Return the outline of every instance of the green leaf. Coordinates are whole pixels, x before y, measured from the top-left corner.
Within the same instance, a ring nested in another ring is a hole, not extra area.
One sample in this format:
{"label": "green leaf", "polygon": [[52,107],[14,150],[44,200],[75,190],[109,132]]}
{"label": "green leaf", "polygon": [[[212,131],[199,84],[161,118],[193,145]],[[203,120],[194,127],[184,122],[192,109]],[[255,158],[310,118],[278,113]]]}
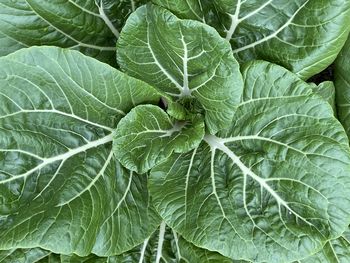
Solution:
{"label": "green leaf", "polygon": [[3,56],[21,48],[37,45],[51,45],[75,49],[106,62],[115,64],[115,43],[121,29],[130,13],[138,6],[146,2],[145,0],[131,1],[91,0],[71,0],[67,1],[53,0],[48,1],[44,0],[0,0],[0,56]]}
{"label": "green leaf", "polygon": [[235,57],[241,62],[257,59],[264,59],[281,65],[295,73],[301,78],[306,79],[322,71],[334,61],[345,41],[349,31],[348,22],[350,18],[350,3],[342,0],[331,0],[319,1],[315,0],[281,1],[270,0],[263,2],[257,0],[248,3],[240,0],[231,1],[227,0],[215,0],[220,11],[228,14],[223,20],[227,30],[225,37],[230,40]]}
{"label": "green leaf", "polygon": [[15,249],[4,251],[0,251],[0,262],[3,263],[61,263],[60,256],[39,248],[34,248],[32,249]]}
{"label": "green leaf", "polygon": [[[61,258],[61,263],[125,263],[121,261],[116,261],[117,257],[113,256],[107,257],[99,257],[93,254],[90,255],[85,257],[80,257],[76,255],[62,255]],[[138,261],[130,261],[127,263],[131,263],[135,262],[136,263]]]}
{"label": "green leaf", "polygon": [[317,94],[327,101],[332,107],[333,110],[335,115],[336,115],[335,96],[335,87],[333,82],[331,81],[325,81],[317,85],[313,85],[312,88],[313,92]]}
{"label": "green leaf", "polygon": [[350,135],[350,116],[349,118],[350,110],[350,62],[349,64],[350,56],[350,38],[349,38],[335,63],[335,75],[336,97],[336,102],[338,115],[339,119],[343,125],[349,137]]}
{"label": "green leaf", "polygon": [[160,220],[149,201],[146,176],[138,176],[122,167],[113,156],[112,145],[113,133],[120,119],[134,107],[142,103],[157,104],[160,98],[157,91],[144,82],[131,78],[107,65],[85,56],[78,52],[50,47],[34,48],[21,50],[5,57],[0,58],[0,133],[0,250],[41,247],[59,254],[69,254],[74,253],[84,256],[93,253],[100,255],[114,255],[126,251],[139,244],[158,227]]}
{"label": "green leaf", "polygon": [[169,157],[173,152],[178,153],[182,153],[187,152],[197,147],[203,139],[205,130],[204,123],[201,117],[196,117],[191,121],[174,121],[159,107],[151,105],[140,105],[131,110],[129,114],[120,121],[116,130],[113,142],[113,150],[116,157],[120,162],[125,167],[140,174],[145,173],[156,165]]}
{"label": "green leaf", "polygon": [[350,217],[350,176],[350,157],[347,138],[340,124],[334,117],[330,105],[312,92],[309,85],[283,68],[267,62],[257,61],[243,66],[244,88],[243,99],[237,110],[230,127],[215,135],[206,135],[202,144],[192,152],[174,155],[151,170],[149,185],[151,196],[157,210],[165,221],[185,238],[200,247],[219,252],[232,259],[274,263],[289,262],[304,258],[319,251],[328,240],[339,236],[347,227]]}
{"label": "green leaf", "polygon": [[178,0],[172,1],[152,0],[152,3],[166,8],[174,12],[178,17],[188,19],[196,20],[200,21],[204,23],[206,22],[206,11],[210,10],[210,7],[213,7],[213,2],[208,0],[190,1],[186,1]]}
{"label": "green leaf", "polygon": [[213,0],[174,0],[170,1],[158,0],[152,0],[151,2],[158,5],[163,7],[171,11],[178,17],[184,19],[188,19],[197,20],[203,23],[208,24],[216,28],[220,32],[224,31],[225,29],[222,24],[220,20],[220,16]]}
{"label": "green leaf", "polygon": [[188,111],[183,105],[177,102],[173,102],[170,98],[169,102],[170,101],[169,105],[167,105],[167,107],[166,111],[169,115],[177,120],[185,120],[189,118],[189,115],[194,115]]}
{"label": "green leaf", "polygon": [[[181,0],[167,1],[153,0],[153,2],[166,7],[182,18],[188,18],[203,21],[203,14],[209,16],[205,22],[217,29],[223,37],[230,41],[235,56],[240,62],[244,62],[256,59],[262,59],[279,64],[296,73],[302,78],[306,79],[320,72],[332,63],[343,46],[349,31],[350,9],[350,2],[342,0],[299,0],[295,1],[285,0],[252,0],[248,1],[238,0],[216,0],[212,1],[200,0]],[[182,11],[187,4],[192,10],[187,12]],[[214,3],[216,8],[211,7]]]}
{"label": "green leaf", "polygon": [[326,243],[326,244],[322,250],[316,254],[310,257],[300,261],[297,262],[299,263],[323,263],[327,262],[336,263],[346,263],[350,262],[350,232],[348,228],[339,238],[330,241]]}
{"label": "green leaf", "polygon": [[[27,46],[23,44],[16,41],[17,40],[12,39],[5,35],[1,33],[1,28],[0,31],[0,56],[6,55],[22,48],[26,47]],[[1,13],[1,8],[0,11]],[[0,5],[1,7],[1,3]]]}
{"label": "green leaf", "polygon": [[182,262],[195,263],[232,263],[232,260],[228,259],[217,253],[195,247],[194,245],[186,241],[175,232],[162,223],[158,231],[144,241],[143,244],[121,255],[107,258],[99,258],[93,255],[85,258],[81,258],[76,256],[62,256],[62,263],[82,263],[80,262],[89,263],[126,263],[132,262],[149,263],[178,263]]}
{"label": "green leaf", "polygon": [[129,74],[145,81],[172,96],[176,100],[181,101],[186,98],[194,98],[201,106],[205,112],[205,120],[207,128],[213,134],[226,126],[232,118],[236,106],[240,100],[242,89],[242,83],[238,64],[233,57],[230,46],[214,29],[196,21],[180,20],[164,8],[149,4],[140,8],[129,17],[118,41],[118,61],[122,69]]}

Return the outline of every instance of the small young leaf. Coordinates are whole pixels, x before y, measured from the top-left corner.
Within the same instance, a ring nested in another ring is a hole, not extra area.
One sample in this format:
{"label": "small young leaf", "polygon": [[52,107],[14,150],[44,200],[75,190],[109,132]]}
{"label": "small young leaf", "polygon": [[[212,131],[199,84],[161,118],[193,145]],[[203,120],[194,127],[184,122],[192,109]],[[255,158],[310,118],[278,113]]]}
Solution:
{"label": "small young leaf", "polygon": [[350,216],[350,157],[347,137],[339,122],[335,119],[330,105],[318,96],[314,95],[309,85],[283,68],[270,63],[258,61],[246,65],[243,69],[243,78],[245,83],[243,99],[237,110],[230,127],[215,135],[206,135],[202,144],[192,152],[174,155],[152,169],[150,174],[149,189],[157,210],[165,221],[185,238],[198,246],[217,251],[230,258],[247,260],[255,263],[266,262],[272,263],[289,262],[302,259],[319,251],[329,239],[336,238],[347,228]]}
{"label": "small young leaf", "polygon": [[212,28],[196,21],[186,20],[181,20],[165,9],[149,4],[140,8],[129,17],[118,41],[118,61],[122,69],[129,74],[145,81],[171,96],[176,100],[180,100],[184,98],[193,98],[197,100],[205,112],[205,120],[207,129],[213,134],[228,125],[232,119],[236,107],[240,100],[243,86],[238,64],[233,57],[230,45]]}
{"label": "small young leaf", "polygon": [[145,173],[157,164],[169,157],[173,152],[178,153],[185,153],[197,147],[203,139],[205,130],[203,121],[201,116],[194,117],[191,121],[177,121],[173,120],[159,107],[151,105],[140,105],[131,110],[129,114],[120,121],[116,130],[113,142],[113,151],[118,160],[127,168],[138,173]]}

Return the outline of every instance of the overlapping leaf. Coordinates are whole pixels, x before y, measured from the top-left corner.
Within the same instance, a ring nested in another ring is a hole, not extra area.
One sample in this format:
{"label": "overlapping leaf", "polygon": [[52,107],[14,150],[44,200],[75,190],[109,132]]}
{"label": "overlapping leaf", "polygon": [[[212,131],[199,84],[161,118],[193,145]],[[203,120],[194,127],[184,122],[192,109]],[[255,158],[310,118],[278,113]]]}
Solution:
{"label": "overlapping leaf", "polygon": [[310,86],[298,79],[295,75],[280,67],[266,62],[255,62],[244,66],[243,77],[245,84],[242,101],[237,110],[229,129],[221,131],[216,135],[207,135],[202,145],[190,153],[175,155],[151,170],[150,191],[157,210],[167,223],[195,245],[219,252],[234,259],[243,259],[255,262],[289,262],[304,258],[319,251],[329,239],[336,238],[347,228],[350,216],[348,208],[350,204],[350,161],[347,137],[339,122],[335,119],[330,105],[318,96],[312,94]]}
{"label": "overlapping leaf", "polygon": [[[258,0],[216,0],[212,1],[200,0],[184,0],[164,1],[154,0],[152,1],[171,10],[182,18],[196,19],[200,21],[204,21],[217,29],[223,37],[230,41],[235,56],[240,62],[244,62],[255,59],[264,59],[282,65],[306,79],[321,71],[334,61],[345,41],[349,30],[348,24],[350,19],[350,2],[341,0],[268,0],[264,1]],[[186,12],[182,9],[187,5],[191,11]]]}
{"label": "overlapping leaf", "polygon": [[159,226],[159,217],[153,210],[146,187],[148,177],[135,175],[121,166],[113,156],[112,147],[113,132],[121,118],[134,107],[141,103],[158,103],[160,96],[153,88],[143,82],[129,77],[106,65],[77,52],[55,48],[43,47],[18,51],[0,59],[0,246],[0,250],[19,248],[41,247],[57,253],[85,255],[92,253],[99,255],[114,255],[125,251],[139,244]]}
{"label": "overlapping leaf", "polygon": [[149,4],[140,8],[130,16],[124,28],[118,41],[118,61],[122,69],[129,74],[145,81],[165,92],[176,100],[180,101],[187,98],[193,98],[198,101],[205,112],[205,120],[207,129],[213,133],[226,126],[232,118],[236,106],[240,100],[242,89],[242,82],[238,64],[233,57],[229,44],[212,28],[196,21],[180,20],[164,8]]}
{"label": "overlapping leaf", "polygon": [[213,0],[176,0],[170,1],[156,0],[152,0],[153,3],[166,8],[171,11],[180,18],[188,19],[197,20],[210,25],[216,28],[220,32],[224,31],[225,29],[220,19],[220,15],[217,9]]}
{"label": "overlapping leaf", "polygon": [[56,0],[52,1],[40,0],[20,0],[16,1],[8,0],[0,0],[0,56],[6,55],[21,48],[36,45],[52,45],[79,50],[86,54],[97,58],[103,61],[115,64],[115,43],[120,31],[130,13],[138,6],[146,2],[145,0],[125,1],[95,0],[74,0],[62,1]]}
{"label": "overlapping leaf", "polygon": [[[99,7],[103,7],[104,8],[104,12],[109,19],[113,24],[117,31],[118,29],[117,35],[121,31],[125,23],[125,22],[131,13],[135,11],[138,7],[150,1],[148,0],[117,0],[119,1],[111,0],[95,0],[95,1]],[[84,1],[84,3],[86,2],[88,1]]]}

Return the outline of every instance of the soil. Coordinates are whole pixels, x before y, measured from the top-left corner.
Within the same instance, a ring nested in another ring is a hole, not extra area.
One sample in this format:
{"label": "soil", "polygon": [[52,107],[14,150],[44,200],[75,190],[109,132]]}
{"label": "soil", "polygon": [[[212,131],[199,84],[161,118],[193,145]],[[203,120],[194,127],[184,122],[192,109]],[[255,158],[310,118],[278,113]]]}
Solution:
{"label": "soil", "polygon": [[318,85],[319,84],[325,81],[334,81],[334,67],[335,66],[331,65],[323,71],[316,75],[310,78],[307,82],[313,82]]}

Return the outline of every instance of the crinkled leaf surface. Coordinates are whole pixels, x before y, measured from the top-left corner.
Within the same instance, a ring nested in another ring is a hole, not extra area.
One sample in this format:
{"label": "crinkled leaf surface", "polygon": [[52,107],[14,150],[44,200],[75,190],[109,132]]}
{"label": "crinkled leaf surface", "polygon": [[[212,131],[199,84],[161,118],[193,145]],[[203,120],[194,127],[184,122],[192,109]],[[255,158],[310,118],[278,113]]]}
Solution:
{"label": "crinkled leaf surface", "polygon": [[180,236],[169,228],[163,223],[157,231],[143,242],[143,244],[121,255],[107,258],[99,258],[93,255],[85,258],[81,258],[74,256],[62,256],[62,263],[78,263],[82,262],[91,263],[132,263],[136,262],[143,263],[178,263],[182,262],[197,263],[229,263],[233,260],[228,259],[217,253],[195,247],[194,245],[186,241]]}
{"label": "crinkled leaf surface", "polygon": [[349,38],[335,63],[335,75],[336,97],[336,102],[338,115],[339,119],[343,125],[349,137],[350,135],[350,61],[350,38]]}
{"label": "crinkled leaf surface", "polygon": [[147,82],[177,99],[188,97],[193,97],[200,103],[205,112],[206,127],[213,133],[226,126],[232,118],[236,106],[240,100],[242,89],[242,83],[238,64],[233,57],[229,44],[212,28],[196,21],[188,20],[180,20],[164,8],[149,4],[138,9],[127,21],[118,41],[118,61],[122,69],[129,74]]}
{"label": "crinkled leaf surface", "polygon": [[[235,57],[241,62],[257,59],[262,59],[277,63],[296,73],[301,77],[306,79],[320,72],[333,62],[343,45],[349,32],[350,8],[350,1],[338,0],[268,0],[264,1],[258,0],[215,0],[211,1],[201,0],[183,0],[165,1],[153,0],[153,2],[166,7],[183,18],[195,19],[206,22],[216,28],[226,40],[230,40]],[[182,11],[187,4],[190,8],[188,12]],[[219,13],[219,18],[215,18],[215,13]],[[210,17],[205,19],[205,15]],[[212,7],[214,1],[215,7]]]}
{"label": "crinkled leaf surface", "polygon": [[87,255],[92,252],[99,255],[113,255],[124,252],[139,244],[159,226],[159,218],[150,204],[146,186],[148,177],[135,175],[122,167],[113,156],[112,145],[113,132],[119,120],[132,108],[141,103],[157,103],[160,97],[154,89],[144,82],[131,78],[107,65],[85,56],[78,52],[51,47],[42,47],[21,50],[5,57],[0,58],[0,243],[0,249],[41,247],[57,253]]}
{"label": "crinkled leaf surface", "polygon": [[32,249],[15,249],[3,251],[0,251],[0,262],[3,263],[61,263],[60,256],[39,248],[34,248]]}
{"label": "crinkled leaf surface", "polygon": [[113,141],[113,148],[116,158],[127,168],[138,173],[145,173],[157,164],[170,156],[173,152],[178,153],[184,153],[198,147],[204,136],[204,123],[201,117],[195,118],[191,121],[175,121],[170,118],[167,113],[157,106],[151,105],[140,105],[131,110],[130,113],[119,122]]}
{"label": "crinkled leaf surface", "polygon": [[350,262],[350,230],[346,230],[339,238],[327,242],[323,249],[318,253],[310,257],[300,261],[297,262],[299,263],[328,263],[326,262],[333,263],[346,263]]}
{"label": "crinkled leaf surface", "polygon": [[350,233],[348,228],[339,238],[330,241],[326,243],[326,244],[322,250],[314,255],[307,258],[303,260],[297,261],[294,263],[323,263],[327,262],[336,263],[346,263],[350,261]]}
{"label": "crinkled leaf surface", "polygon": [[139,5],[145,2],[144,0],[138,1],[84,0],[70,0],[66,1],[56,0],[45,1],[47,0],[0,0],[0,56],[6,55],[21,48],[36,45],[51,45],[69,48],[77,49],[88,55],[98,58],[100,60],[111,63],[115,63],[115,43],[120,30],[129,14]]}
{"label": "crinkled leaf surface", "polygon": [[221,131],[216,135],[207,135],[204,142],[196,149],[189,153],[176,155],[152,169],[149,184],[150,191],[157,210],[166,222],[188,240],[198,246],[219,252],[228,257],[256,262],[289,262],[304,258],[320,250],[329,239],[338,237],[347,227],[349,221],[350,193],[350,157],[347,138],[341,125],[334,117],[330,105],[318,96],[312,94],[310,86],[285,69],[276,65],[258,61],[245,66],[243,70],[244,88],[243,99],[237,110],[229,129]]}

